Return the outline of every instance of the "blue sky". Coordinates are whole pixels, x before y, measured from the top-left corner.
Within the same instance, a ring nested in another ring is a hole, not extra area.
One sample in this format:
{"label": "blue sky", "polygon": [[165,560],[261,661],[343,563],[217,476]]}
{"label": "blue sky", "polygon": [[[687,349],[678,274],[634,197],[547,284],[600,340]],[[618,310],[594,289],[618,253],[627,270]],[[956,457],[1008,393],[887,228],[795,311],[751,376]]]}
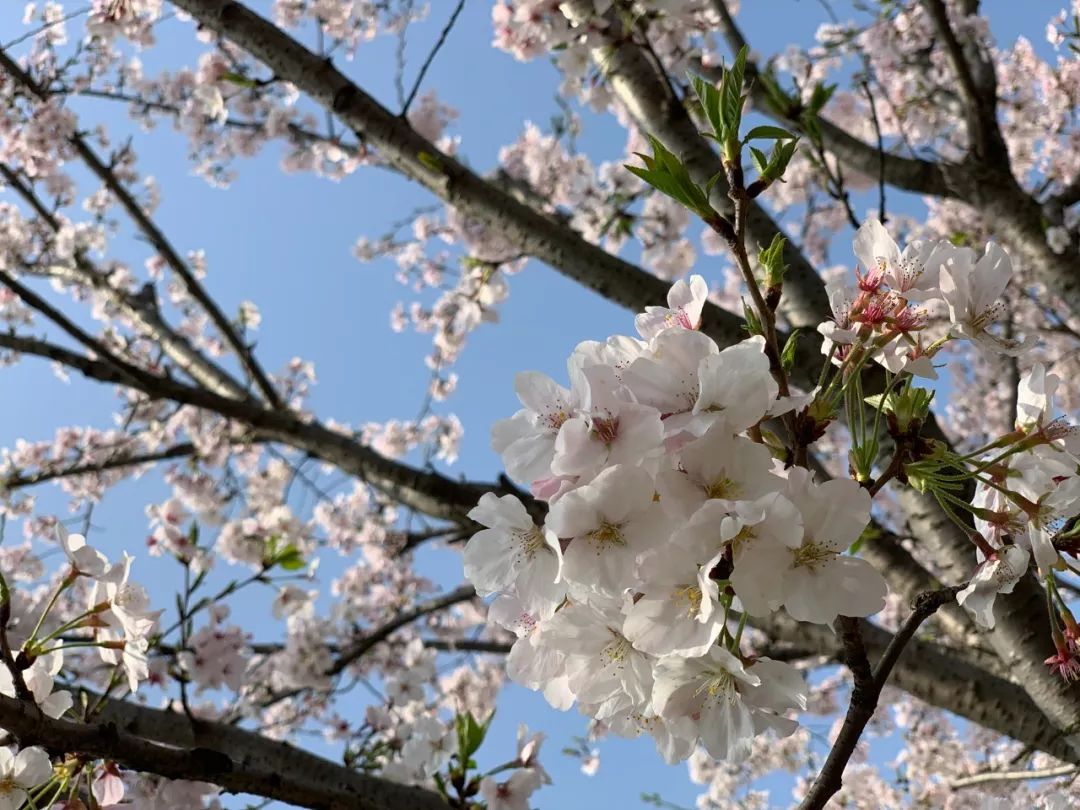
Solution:
{"label": "blue sky", "polygon": [[[411,297],[394,279],[391,263],[357,264],[349,250],[359,236],[378,236],[412,208],[433,201],[424,191],[382,171],[362,171],[339,183],[280,172],[278,147],[236,165],[240,176],[227,191],[212,188],[189,171],[184,140],[164,126],[149,136],[133,130],[120,107],[104,102],[78,103],[84,126],[100,120],[119,131],[134,131],[142,169],[156,176],[164,197],[156,218],[178,249],[205,249],[209,267],[208,288],[229,313],[244,299],[254,299],[264,314],[257,349],[265,367],[275,370],[296,355],[314,362],[319,379],[310,402],[316,413],[354,424],[413,416],[423,399],[429,373],[422,363],[430,337],[390,331],[388,314],[396,301]],[[516,372],[532,368],[563,378],[566,358],[578,341],[633,331],[632,316],[535,262],[510,280],[511,298],[500,308],[501,324],[477,329],[456,368],[461,380],[457,393],[442,408],[457,413],[467,434],[454,473],[490,481],[500,466],[487,441],[489,425],[518,408],[511,383]],[[462,136],[462,153],[479,171],[494,167],[498,148],[517,139],[526,119],[545,127],[556,113],[557,73],[543,60],[524,65],[491,48],[490,0],[471,0],[425,83],[462,114],[451,132]],[[671,802],[691,807],[698,790],[689,783],[685,766],[665,767],[648,740],[602,742],[603,763],[595,778],[580,775],[575,761],[557,753],[586,727],[578,713],[556,714],[539,696],[511,686],[501,699],[490,746],[481,752],[482,765],[506,760],[519,721],[550,735],[544,760],[556,783],[534,797],[541,808],[638,807],[642,791],[658,791]],[[75,382],[67,387],[54,378],[46,364],[29,361],[4,372],[6,395],[0,405],[0,445],[11,446],[17,438],[44,439],[66,423],[107,427],[114,401],[109,391]],[[114,554],[125,547],[138,554],[137,576],[180,583],[175,565],[141,554],[147,529],[144,504],[165,497],[165,487],[151,477],[116,489],[94,515],[94,536]],[[816,0],[746,0],[739,21],[758,51],[769,53],[789,42],[809,43],[825,12]],[[1022,33],[1043,48],[1043,26],[1062,2],[985,1],[1000,43]],[[394,39],[362,45],[348,73],[392,107]],[[191,25],[174,20],[161,25],[161,47],[146,55],[147,70],[192,64]],[[626,136],[614,122],[587,113],[579,145],[596,163],[619,156]],[[409,31],[409,81],[451,9],[450,0],[434,0],[432,18]],[[460,559],[455,553],[427,553],[422,562],[425,572],[449,586],[460,582]],[[268,594],[249,601],[236,613],[259,639],[277,631],[257,618]],[[120,256],[139,268],[149,252],[144,245],[125,237],[115,244]],[[7,41],[22,32],[17,13],[0,17],[0,40]],[[41,504],[64,511],[63,498],[41,489]],[[838,234],[837,259],[844,258],[849,232]],[[327,558],[322,573],[326,582],[334,575],[333,560]],[[697,271],[709,276],[713,259],[703,257]],[[160,607],[171,605],[171,596],[160,588]],[[239,575],[223,566],[216,576]]]}

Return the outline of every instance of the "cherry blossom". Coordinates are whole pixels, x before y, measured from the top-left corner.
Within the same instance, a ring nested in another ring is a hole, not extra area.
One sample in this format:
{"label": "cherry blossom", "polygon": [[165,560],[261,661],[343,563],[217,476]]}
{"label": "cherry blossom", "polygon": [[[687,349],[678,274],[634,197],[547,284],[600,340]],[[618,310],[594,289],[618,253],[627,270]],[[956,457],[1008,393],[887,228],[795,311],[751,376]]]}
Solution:
{"label": "cherry blossom", "polygon": [[1030,555],[1027,550],[1019,546],[1006,546],[989,559],[980,564],[971,580],[957,595],[957,601],[968,610],[980,625],[992,630],[995,624],[994,613],[995,597],[1000,593],[1010,593],[1019,579],[1027,571]]}
{"label": "cherry blossom", "polygon": [[787,567],[783,572],[784,605],[790,615],[798,620],[829,624],[837,615],[866,616],[875,613],[883,607],[887,586],[881,575],[866,560],[843,553],[856,541],[869,520],[870,498],[865,489],[849,479],[815,483],[810,473],[800,468],[790,472],[785,495],[801,512],[804,529],[802,541],[797,547],[790,549]]}
{"label": "cherry blossom", "polygon": [[947,250],[942,260],[940,286],[942,298],[947,302],[955,334],[974,341],[980,347],[1009,354],[1019,354],[1028,348],[1031,343],[1004,338],[987,331],[1004,313],[1004,305],[1000,299],[1012,276],[1011,261],[1002,248],[994,243],[989,243],[983,256],[979,257],[969,248],[955,248],[948,250],[943,242],[942,247]]}
{"label": "cherry blossom", "polygon": [[483,596],[502,591],[513,591],[529,605],[537,606],[559,604],[565,592],[565,586],[561,585],[563,557],[557,536],[551,529],[538,527],[519,500],[513,495],[496,496],[489,492],[481,498],[479,505],[469,512],[469,517],[490,528],[473,535],[465,549],[465,575]]}
{"label": "cherry blossom", "polygon": [[46,782],[52,775],[52,766],[48,754],[41,748],[36,746],[20,749],[16,755],[9,747],[0,747],[0,810],[18,810],[26,801],[28,792]]}

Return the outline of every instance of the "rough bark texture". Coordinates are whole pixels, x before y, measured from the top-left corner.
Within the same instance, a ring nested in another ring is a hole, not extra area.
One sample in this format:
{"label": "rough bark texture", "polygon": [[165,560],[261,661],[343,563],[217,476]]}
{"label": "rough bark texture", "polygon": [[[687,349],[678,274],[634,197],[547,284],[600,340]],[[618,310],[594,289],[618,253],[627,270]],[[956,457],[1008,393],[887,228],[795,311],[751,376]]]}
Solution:
{"label": "rough bark texture", "polygon": [[169,778],[211,782],[233,793],[249,793],[317,810],[445,810],[447,804],[435,793],[362,774],[282,742],[277,742],[235,726],[191,720],[183,714],[149,708],[126,701],[108,701],[97,723],[82,723],[49,718],[25,703],[0,695],[0,725],[24,746],[39,745],[51,750],[76,753],[113,760],[129,768],[151,772]]}

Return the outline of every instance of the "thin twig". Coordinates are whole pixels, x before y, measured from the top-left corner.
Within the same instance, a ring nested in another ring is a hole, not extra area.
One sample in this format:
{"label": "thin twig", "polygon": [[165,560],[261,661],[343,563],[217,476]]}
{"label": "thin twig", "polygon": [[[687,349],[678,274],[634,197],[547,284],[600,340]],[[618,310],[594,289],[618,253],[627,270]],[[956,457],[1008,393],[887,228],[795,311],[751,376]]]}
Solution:
{"label": "thin twig", "polygon": [[885,156],[883,135],[877,110],[875,98],[869,86],[868,81],[864,80],[861,85],[870,106],[871,118],[877,141],[877,146],[879,157],[878,187],[879,191],[879,221],[884,225],[887,221],[886,211],[885,170]]}
{"label": "thin twig", "polygon": [[91,11],[92,7],[89,6],[73,11],[57,19],[49,21],[35,28],[0,46],[3,50],[7,50],[16,46],[47,31],[52,28],[70,21]]}
{"label": "thin twig", "polygon": [[852,671],[854,684],[845,720],[822,769],[800,805],[798,810],[820,810],[841,787],[843,772],[866,726],[876,709],[881,692],[905,647],[925,620],[945,604],[953,600],[962,586],[955,586],[920,594],[913,599],[911,613],[890,641],[877,665],[871,670],[866,655],[860,629],[860,620],[841,617],[836,620],[844,647],[846,663]]}
{"label": "thin twig", "polygon": [[436,56],[447,40],[449,35],[462,11],[466,0],[459,0],[447,23],[442,30],[439,37],[421,67],[409,94],[402,105],[401,115],[405,116],[418,93],[424,79]]}
{"label": "thin twig", "polygon": [[28,474],[15,474],[7,478],[0,478],[0,484],[5,490],[10,491],[47,482],[52,480],[96,474],[112,470],[186,457],[194,455],[197,451],[193,444],[184,442],[152,453],[114,456],[101,461],[75,465],[61,469],[43,470]]}
{"label": "thin twig", "polygon": [[[81,136],[72,133],[68,140],[88,168],[113,194],[135,224],[182,282],[187,290],[207,314],[227,344],[233,349],[242,365],[270,405],[279,410],[282,404],[276,390],[252,353],[251,348],[244,343],[239,334],[176,250],[111,168],[102,161]],[[0,48],[0,67],[40,102],[47,102],[51,94],[19,66],[4,50]]]}
{"label": "thin twig", "polygon": [[137,371],[134,366],[113,353],[99,340],[83,330],[52,305],[4,271],[0,270],[0,283],[9,288],[30,307],[44,315],[70,336],[89,349],[100,358],[114,368],[129,384],[137,386],[138,375],[132,374],[132,370]]}
{"label": "thin twig", "polygon": [[1067,764],[1047,768],[1010,771],[986,772],[958,778],[949,782],[949,787],[953,790],[999,782],[1023,781],[1076,775],[1078,771],[1077,765]]}

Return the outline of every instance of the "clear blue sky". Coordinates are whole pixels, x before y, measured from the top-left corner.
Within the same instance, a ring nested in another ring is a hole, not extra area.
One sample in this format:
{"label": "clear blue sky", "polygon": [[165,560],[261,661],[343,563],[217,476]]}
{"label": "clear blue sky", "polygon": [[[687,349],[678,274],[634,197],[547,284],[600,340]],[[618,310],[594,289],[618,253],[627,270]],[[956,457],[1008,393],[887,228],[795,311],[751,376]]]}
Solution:
{"label": "clear blue sky", "polygon": [[[339,183],[278,171],[279,148],[237,164],[240,176],[228,191],[214,189],[190,173],[184,141],[164,126],[153,134],[134,134],[142,170],[155,175],[164,195],[157,219],[179,249],[205,248],[209,262],[208,288],[230,313],[242,299],[254,299],[263,313],[257,348],[265,366],[275,370],[295,355],[314,361],[319,379],[310,403],[319,415],[353,423],[412,417],[422,401],[428,375],[422,361],[430,337],[390,331],[388,314],[395,302],[411,296],[395,281],[392,263],[357,264],[349,250],[359,235],[378,236],[413,207],[432,202],[424,191],[380,171],[363,171]],[[488,443],[488,426],[517,409],[511,381],[518,370],[537,369],[562,378],[567,355],[579,341],[633,331],[632,314],[612,306],[536,262],[510,280],[511,298],[500,310],[502,324],[477,329],[456,369],[462,381],[447,405],[466,425],[466,438],[453,473],[490,480],[500,467]],[[543,60],[524,65],[491,48],[490,0],[472,0],[425,83],[462,114],[450,132],[463,136],[462,152],[476,169],[493,168],[499,147],[515,140],[527,119],[544,127],[557,110],[555,70]],[[648,740],[601,742],[603,763],[597,776],[588,779],[558,750],[584,731],[586,721],[574,711],[558,715],[538,695],[510,686],[501,699],[490,747],[481,752],[482,764],[505,760],[519,721],[549,734],[544,761],[556,784],[535,795],[534,806],[545,808],[639,807],[641,791],[658,791],[668,800],[691,807],[697,793],[684,766],[665,767]],[[43,439],[65,423],[108,427],[114,400],[108,391],[76,382],[64,387],[43,363],[30,361],[4,371],[6,397],[0,405],[0,445],[9,446],[18,438]],[[147,527],[143,506],[165,496],[165,488],[152,477],[117,489],[94,514],[95,535],[113,554],[126,547],[140,556],[135,570],[142,581],[179,582],[175,565],[142,554]],[[790,42],[809,43],[825,12],[816,0],[744,0],[739,20],[757,50],[767,54]],[[1042,48],[1044,24],[1063,3],[1059,0],[986,2],[1000,43],[1022,33]],[[361,85],[392,105],[393,39],[360,46],[358,59],[346,69]],[[191,25],[173,20],[161,25],[161,47],[146,55],[147,71],[191,64]],[[619,156],[626,136],[615,124],[587,113],[580,147],[597,162]],[[449,0],[434,0],[432,18],[409,31],[409,66],[414,72],[450,11]],[[130,130],[122,109],[106,102],[79,103],[84,127],[101,119],[119,132]],[[423,570],[450,587],[460,582],[460,557],[446,552],[425,555]],[[260,597],[236,613],[259,639],[278,631],[259,617]],[[148,252],[143,244],[125,238],[116,243],[122,257],[139,269]],[[20,33],[21,3],[0,18],[0,39],[7,41]],[[67,509],[57,493],[40,489],[42,508]],[[154,593],[162,608],[172,605],[171,592],[160,586]],[[840,233],[836,258],[843,259],[851,233]],[[321,574],[326,582],[335,574],[329,557]],[[697,270],[710,277],[710,258],[704,257]],[[847,19],[846,4],[838,3],[840,17]]]}

